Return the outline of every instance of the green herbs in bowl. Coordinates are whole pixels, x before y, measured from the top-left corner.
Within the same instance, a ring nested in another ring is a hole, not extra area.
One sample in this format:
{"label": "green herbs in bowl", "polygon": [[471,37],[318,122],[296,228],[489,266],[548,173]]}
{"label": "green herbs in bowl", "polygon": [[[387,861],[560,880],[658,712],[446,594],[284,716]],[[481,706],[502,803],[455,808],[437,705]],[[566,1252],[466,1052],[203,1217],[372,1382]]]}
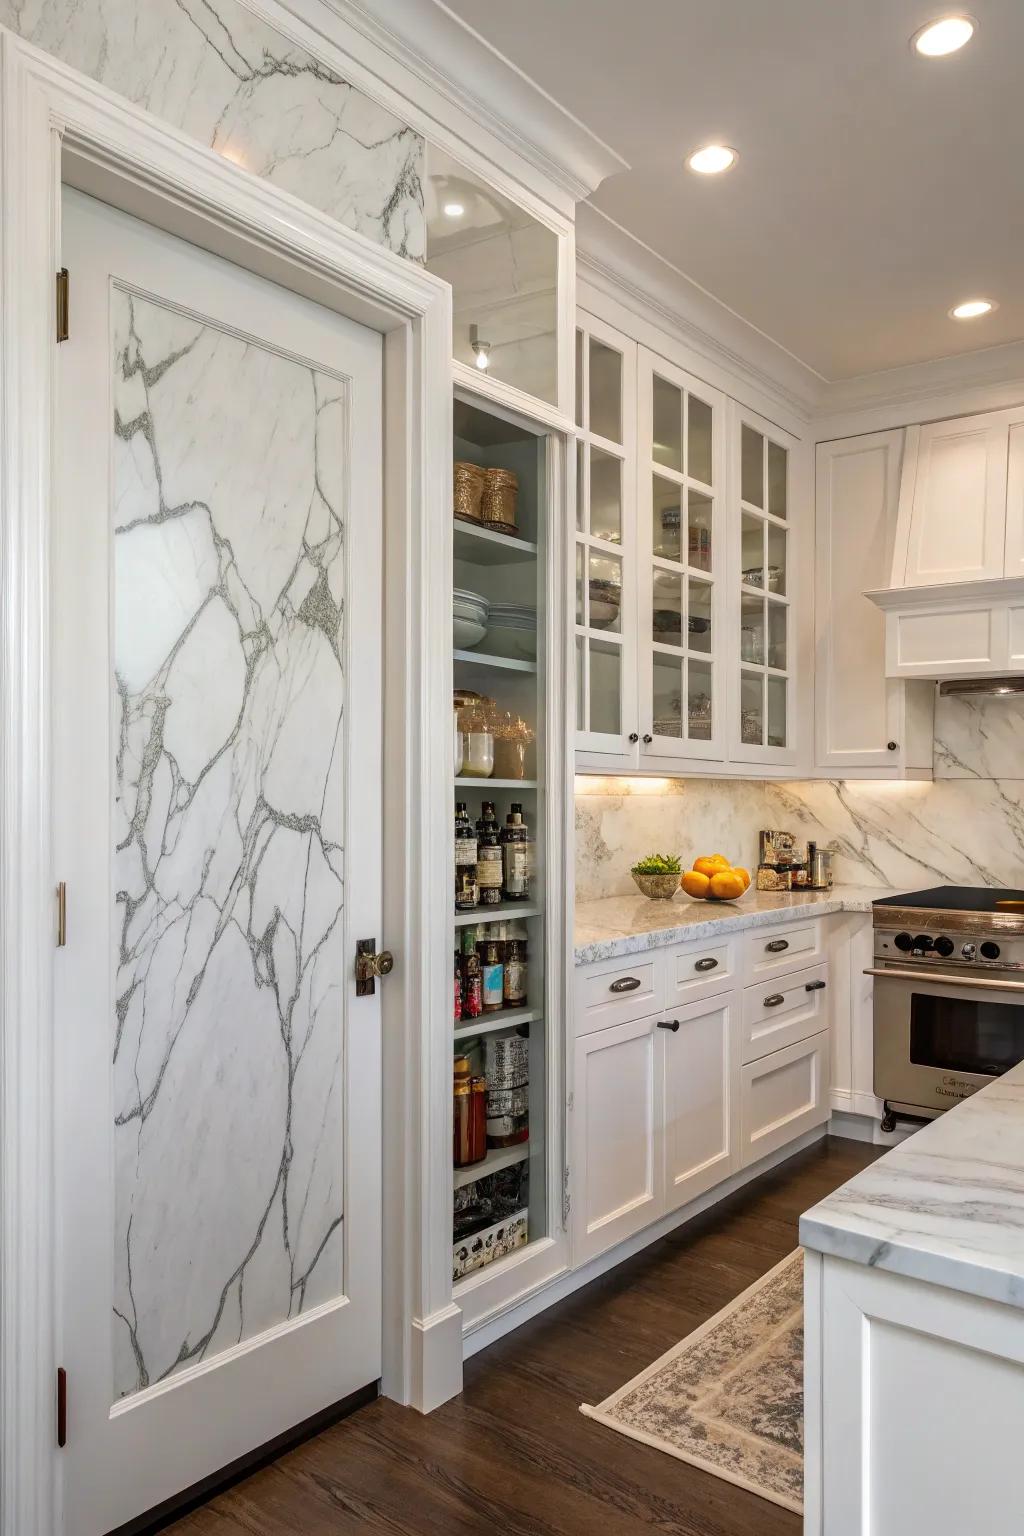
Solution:
{"label": "green herbs in bowl", "polygon": [[670,900],[679,887],[682,870],[679,858],[673,855],[655,854],[646,857],[632,866],[631,873],[634,881],[644,896],[653,899]]}

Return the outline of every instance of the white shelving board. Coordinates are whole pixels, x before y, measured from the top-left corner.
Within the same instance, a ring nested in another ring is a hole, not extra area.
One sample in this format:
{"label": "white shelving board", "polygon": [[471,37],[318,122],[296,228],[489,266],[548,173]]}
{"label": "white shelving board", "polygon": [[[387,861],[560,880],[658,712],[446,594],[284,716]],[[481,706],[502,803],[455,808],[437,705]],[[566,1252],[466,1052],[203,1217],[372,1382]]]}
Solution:
{"label": "white shelving board", "polygon": [[508,1168],[527,1161],[530,1155],[530,1146],[528,1141],[509,1148],[491,1149],[482,1161],[454,1171],[454,1187],[457,1189]]}

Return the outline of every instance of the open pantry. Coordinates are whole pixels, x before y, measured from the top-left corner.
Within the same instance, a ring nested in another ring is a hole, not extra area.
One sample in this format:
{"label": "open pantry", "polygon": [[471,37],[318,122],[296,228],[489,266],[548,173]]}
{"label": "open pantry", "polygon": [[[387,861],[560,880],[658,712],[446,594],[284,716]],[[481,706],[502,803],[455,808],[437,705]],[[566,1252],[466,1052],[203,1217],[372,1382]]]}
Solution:
{"label": "open pantry", "polygon": [[453,1154],[452,1273],[454,1292],[468,1325],[491,1312],[496,1278],[551,1247],[552,1233],[562,1228],[561,1185],[564,1157],[554,1104],[561,1088],[557,987],[562,965],[551,966],[548,819],[551,730],[548,661],[556,649],[551,640],[550,508],[560,443],[547,429],[491,402],[459,392],[454,404],[453,681],[455,776],[452,795],[455,877],[452,920],[453,994]]}

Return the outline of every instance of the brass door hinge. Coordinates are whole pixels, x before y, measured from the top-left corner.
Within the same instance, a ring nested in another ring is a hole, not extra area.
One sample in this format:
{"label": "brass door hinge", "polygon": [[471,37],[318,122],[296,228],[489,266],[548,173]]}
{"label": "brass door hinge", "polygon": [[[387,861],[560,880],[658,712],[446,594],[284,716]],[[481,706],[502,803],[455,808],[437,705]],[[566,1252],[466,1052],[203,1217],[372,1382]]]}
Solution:
{"label": "brass door hinge", "polygon": [[57,886],[57,946],[62,947],[66,946],[67,930],[66,885],[62,880]]}
{"label": "brass door hinge", "polygon": [[59,1448],[65,1448],[67,1439],[67,1373],[63,1367],[58,1367],[57,1374],[57,1444]]}
{"label": "brass door hinge", "polygon": [[56,339],[58,343],[65,341],[69,338],[69,273],[67,268],[61,268],[56,275]]}

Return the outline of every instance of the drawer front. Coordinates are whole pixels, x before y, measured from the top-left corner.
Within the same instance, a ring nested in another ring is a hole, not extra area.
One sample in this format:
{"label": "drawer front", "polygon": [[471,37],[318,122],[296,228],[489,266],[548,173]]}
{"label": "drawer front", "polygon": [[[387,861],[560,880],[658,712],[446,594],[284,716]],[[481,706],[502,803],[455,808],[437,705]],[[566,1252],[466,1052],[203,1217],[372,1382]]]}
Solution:
{"label": "drawer front", "polygon": [[665,995],[666,1007],[679,1007],[701,998],[729,990],[737,984],[737,941],[719,939],[700,944],[689,944],[682,948],[667,952],[665,956]]}
{"label": "drawer front", "polygon": [[648,954],[596,963],[577,970],[576,1034],[580,1035],[651,1014],[661,1006],[661,996],[658,965],[653,954]]}
{"label": "drawer front", "polygon": [[803,923],[796,922],[758,929],[745,935],[744,965],[746,985],[757,982],[763,977],[780,975],[805,968],[817,963],[823,958],[823,951],[820,920]]}
{"label": "drawer front", "polygon": [[786,1146],[805,1132],[829,1119],[829,1037],[826,1031],[808,1040],[773,1053],[741,1068],[741,1164],[745,1167]]}
{"label": "drawer front", "polygon": [[744,1063],[752,1062],[772,1052],[806,1039],[829,1027],[829,966],[823,964],[780,978],[771,978],[744,990],[741,1055]]}

